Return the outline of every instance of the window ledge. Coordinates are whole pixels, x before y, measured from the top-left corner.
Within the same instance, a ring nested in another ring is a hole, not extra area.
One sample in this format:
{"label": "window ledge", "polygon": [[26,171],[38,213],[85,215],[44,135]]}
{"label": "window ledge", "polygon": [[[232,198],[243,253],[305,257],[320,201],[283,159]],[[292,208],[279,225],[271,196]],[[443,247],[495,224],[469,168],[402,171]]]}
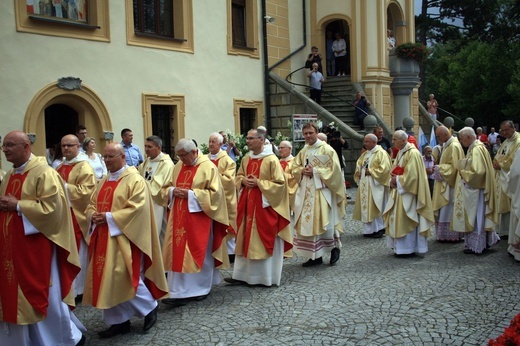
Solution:
{"label": "window ledge", "polygon": [[233,45],[233,48],[240,50],[256,51],[258,49],[254,47],[241,46],[237,45]]}
{"label": "window ledge", "polygon": [[28,17],[32,20],[46,22],[59,24],[90,29],[101,29],[101,27],[99,26],[70,21],[65,20],[61,19],[48,18],[48,17],[33,15],[29,15]]}
{"label": "window ledge", "polygon": [[134,32],[135,35],[141,37],[164,40],[178,42],[187,42],[187,39],[183,38],[178,38],[163,36],[152,34],[145,33],[139,32]]}

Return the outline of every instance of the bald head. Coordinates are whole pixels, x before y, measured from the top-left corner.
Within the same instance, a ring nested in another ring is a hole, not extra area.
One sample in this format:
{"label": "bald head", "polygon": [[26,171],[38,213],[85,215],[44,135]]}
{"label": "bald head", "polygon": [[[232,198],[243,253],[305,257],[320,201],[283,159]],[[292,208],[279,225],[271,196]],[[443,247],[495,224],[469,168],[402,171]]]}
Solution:
{"label": "bald head", "polygon": [[12,163],[14,167],[19,167],[28,161],[31,155],[31,145],[30,140],[27,134],[21,131],[16,130],[10,132],[5,136],[2,149],[7,160]]}
{"label": "bald head", "polygon": [[70,134],[63,137],[61,141],[61,146],[62,152],[64,157],[69,161],[73,159],[78,156],[79,152],[80,144],[78,137],[74,135]]}
{"label": "bald head", "polygon": [[123,146],[119,143],[110,143],[104,147],[104,157],[107,168],[111,173],[116,172],[126,165],[125,152]]}
{"label": "bald head", "polygon": [[327,135],[325,133],[321,133],[321,132],[317,134],[317,138],[325,142],[327,142]]}
{"label": "bald head", "polygon": [[437,138],[441,144],[446,142],[452,137],[448,128],[444,126],[440,126],[435,130],[435,134]]}

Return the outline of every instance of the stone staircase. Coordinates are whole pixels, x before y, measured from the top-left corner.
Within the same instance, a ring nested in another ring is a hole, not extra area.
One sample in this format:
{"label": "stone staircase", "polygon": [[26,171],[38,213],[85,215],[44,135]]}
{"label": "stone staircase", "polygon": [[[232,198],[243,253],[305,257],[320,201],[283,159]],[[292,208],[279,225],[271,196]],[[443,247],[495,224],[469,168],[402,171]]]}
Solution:
{"label": "stone staircase", "polygon": [[[359,131],[359,133],[364,135],[366,133],[361,130],[359,125],[354,125],[355,111],[352,101],[355,97],[355,92],[349,76],[344,77],[328,77],[323,84],[323,89],[321,106],[341,120],[342,122]],[[352,182],[355,169],[355,164],[360,154],[363,143],[356,140],[351,140],[342,132],[342,137],[348,141],[350,149],[343,150],[343,154],[345,161],[345,173],[346,179]]]}

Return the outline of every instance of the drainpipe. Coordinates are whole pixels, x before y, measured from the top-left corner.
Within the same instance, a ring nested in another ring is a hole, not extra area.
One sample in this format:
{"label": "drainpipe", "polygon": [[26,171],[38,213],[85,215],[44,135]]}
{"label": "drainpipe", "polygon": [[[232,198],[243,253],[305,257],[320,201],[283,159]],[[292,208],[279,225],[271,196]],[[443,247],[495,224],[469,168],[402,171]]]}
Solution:
{"label": "drainpipe", "polygon": [[274,64],[273,66],[269,67],[268,58],[267,28],[267,23],[265,18],[267,14],[266,11],[266,0],[262,0],[261,16],[262,22],[263,40],[264,72],[265,114],[266,124],[266,128],[268,135],[271,133],[271,110],[269,83],[269,72],[290,58],[306,47],[306,0],[302,0],[303,26],[302,30],[303,34],[303,44],[294,51]]}

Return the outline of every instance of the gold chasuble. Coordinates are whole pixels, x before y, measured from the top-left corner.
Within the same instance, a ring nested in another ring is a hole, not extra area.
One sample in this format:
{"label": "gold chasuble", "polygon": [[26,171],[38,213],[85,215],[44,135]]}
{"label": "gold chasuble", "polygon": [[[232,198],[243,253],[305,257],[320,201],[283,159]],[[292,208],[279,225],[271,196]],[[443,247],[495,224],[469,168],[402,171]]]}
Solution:
{"label": "gold chasuble", "polygon": [[[188,208],[188,199],[175,198],[168,220],[168,224],[163,247],[163,260],[167,270],[183,273],[197,273],[201,271],[208,246],[212,246],[212,255],[214,259],[215,268],[222,269],[229,267],[229,261],[225,239],[229,224],[226,203],[223,203],[225,195],[217,168],[206,155],[200,155],[194,165],[188,166],[179,163],[173,168],[172,185],[177,188],[189,189],[193,191],[202,209],[200,212],[190,212]],[[213,232],[213,243],[208,245],[210,232]]]}
{"label": "gold chasuble", "polygon": [[[269,154],[260,158],[252,158],[249,154],[244,157],[237,173],[236,186],[241,189],[239,194],[237,218],[237,236],[235,254],[253,260],[263,260],[272,256],[276,237],[280,237],[284,242],[284,257],[292,257],[292,237],[290,227],[289,200],[283,171],[278,159],[274,154]],[[258,186],[247,188],[242,185],[242,180],[249,176],[257,177]]]}
{"label": "gold chasuble", "polygon": [[[220,150],[215,160],[211,160],[217,167],[222,185],[224,190],[226,201],[230,226],[229,227],[230,233],[236,234],[236,227],[237,201],[235,184],[236,168],[236,163],[224,150]],[[212,154],[208,154],[208,156]]]}
{"label": "gold chasuble", "polygon": [[399,194],[397,187],[391,191],[383,216],[385,222],[386,234],[393,238],[401,238],[418,228],[419,234],[427,238],[430,234],[430,228],[434,223],[434,217],[431,204],[430,192],[424,163],[421,154],[412,143],[406,143],[405,147],[399,151],[392,168],[392,172],[401,171],[398,180],[405,192],[404,194]]}
{"label": "gold chasuble", "polygon": [[[497,195],[497,199],[498,203],[497,208],[499,214],[508,213],[511,209],[511,197],[505,189],[503,188],[507,186],[508,178],[508,174],[517,150],[520,148],[520,134],[515,131],[513,135],[502,143],[498,151],[493,160],[495,162],[499,165],[500,169],[495,171],[495,191]],[[510,225],[505,225],[506,230]],[[505,228],[502,225],[501,228]]]}
{"label": "gold chasuble", "polygon": [[[15,174],[14,168],[3,179],[0,189],[1,196],[12,195],[18,199],[18,205],[23,215],[29,220],[39,233],[26,235],[21,215],[16,211],[0,211],[0,321],[22,325],[33,324],[46,318],[49,298],[49,287],[59,283],[63,301],[70,306],[74,306],[74,293],[72,289],[73,280],[80,271],[79,261],[68,204],[64,193],[62,181],[56,171],[49,167],[45,158],[32,156],[20,174]],[[54,248],[61,282],[57,283],[51,282],[51,268]]]}
{"label": "gold chasuble", "polygon": [[79,241],[82,237],[86,238],[88,231],[88,222],[86,218],[85,211],[90,201],[91,196],[95,189],[97,184],[95,173],[88,161],[81,161],[73,164],[62,164],[56,169],[59,174],[67,184],[66,187],[70,201],[72,217],[77,243],[79,247]]}
{"label": "gold chasuble", "polygon": [[109,181],[110,174],[100,181],[88,207],[86,213],[89,220],[94,212],[110,212],[122,235],[110,236],[107,224],[97,225],[93,231],[89,244],[89,262],[83,299],[83,304],[90,304],[100,309],[108,309],[135,297],[140,274],[144,272],[144,282],[154,299],[165,298],[168,294],[168,288],[164,274],[164,267],[160,256],[161,252],[153,214],[153,208],[150,194],[147,184],[134,167],[127,167],[116,181]]}
{"label": "gold chasuble", "polygon": [[455,187],[458,174],[457,166],[460,160],[464,158],[464,153],[462,147],[457,138],[451,137],[443,146],[443,148],[437,168],[438,168],[438,172],[442,180],[437,180],[434,185],[432,203],[434,212],[437,213],[442,208],[450,203],[450,190]]}
{"label": "gold chasuble", "polygon": [[[329,227],[343,234],[342,221],[345,215],[346,199],[346,193],[340,165],[337,154],[331,146],[324,142],[319,140],[311,146],[307,145],[300,151],[291,164],[291,172],[299,183],[299,187],[296,193],[294,210],[295,214],[295,224],[294,228],[298,236],[308,237],[320,235],[327,232],[328,225],[333,222]],[[306,165],[311,164],[318,174],[310,178],[301,174]]]}
{"label": "gold chasuble", "polygon": [[[361,154],[357,161],[354,177],[355,181],[358,185],[355,204],[353,214],[353,219],[361,221],[365,223],[372,222],[377,218],[382,215],[386,196],[389,187],[391,166],[389,154],[379,145],[376,145],[372,150],[368,150]],[[369,175],[365,175],[368,167]],[[358,179],[358,172],[360,176]]]}
{"label": "gold chasuble", "polygon": [[280,163],[282,167],[286,179],[289,196],[289,201],[290,209],[293,210],[294,208],[295,195],[297,190],[299,186],[296,178],[292,172],[292,163],[294,158],[291,154],[289,157],[280,159]]}
{"label": "gold chasuble", "polygon": [[458,165],[459,173],[456,188],[454,194],[454,205],[452,227],[454,231],[463,232],[471,232],[475,230],[480,190],[483,190],[485,207],[485,213],[484,230],[489,232],[494,230],[498,222],[498,211],[495,190],[494,169],[487,149],[481,142],[477,140],[469,147],[465,158],[460,161]]}

